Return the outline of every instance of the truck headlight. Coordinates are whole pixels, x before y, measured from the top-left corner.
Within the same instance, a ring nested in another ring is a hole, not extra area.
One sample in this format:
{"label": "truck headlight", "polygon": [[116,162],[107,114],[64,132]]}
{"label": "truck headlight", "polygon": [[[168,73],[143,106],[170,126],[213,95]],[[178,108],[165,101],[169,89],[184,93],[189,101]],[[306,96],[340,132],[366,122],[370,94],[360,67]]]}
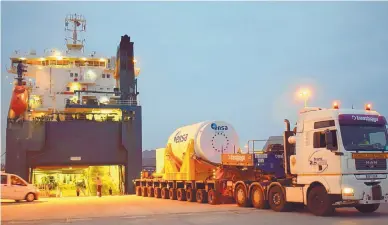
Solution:
{"label": "truck headlight", "polygon": [[354,196],[354,192],[353,188],[351,188],[345,187],[347,188],[343,188],[342,191],[343,195],[346,196]]}

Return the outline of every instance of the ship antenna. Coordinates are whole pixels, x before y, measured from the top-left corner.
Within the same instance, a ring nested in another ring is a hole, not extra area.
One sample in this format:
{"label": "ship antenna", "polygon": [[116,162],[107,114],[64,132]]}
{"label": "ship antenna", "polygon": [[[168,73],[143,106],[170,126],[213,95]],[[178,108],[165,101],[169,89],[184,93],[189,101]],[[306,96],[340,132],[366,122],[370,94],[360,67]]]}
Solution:
{"label": "ship antenna", "polygon": [[79,51],[81,50],[83,51],[85,39],[81,40],[78,36],[79,32],[85,32],[86,30],[86,20],[83,15],[77,14],[69,14],[65,19],[65,31],[72,35],[71,36],[66,38],[66,45],[68,50],[75,50]]}

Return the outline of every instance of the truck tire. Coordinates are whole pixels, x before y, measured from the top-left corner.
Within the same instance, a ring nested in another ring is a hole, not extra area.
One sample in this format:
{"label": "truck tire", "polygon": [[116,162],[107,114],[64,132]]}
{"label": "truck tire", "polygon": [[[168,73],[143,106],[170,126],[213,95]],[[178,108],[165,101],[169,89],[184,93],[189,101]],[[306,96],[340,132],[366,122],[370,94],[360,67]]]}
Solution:
{"label": "truck tire", "polygon": [[328,216],[334,213],[335,209],[332,205],[332,202],[328,193],[327,192],[325,187],[321,186],[314,186],[309,192],[307,198],[307,207],[311,213],[312,213],[317,216]]}
{"label": "truck tire", "polygon": [[271,187],[268,194],[268,202],[271,209],[276,212],[285,212],[290,211],[291,207],[290,203],[287,203],[286,201],[285,194],[280,186],[276,185],[272,187]]}
{"label": "truck tire", "polygon": [[207,194],[205,190],[203,189],[198,189],[196,193],[196,201],[199,203],[206,203],[207,201]]}
{"label": "truck tire", "polygon": [[212,205],[215,205],[219,204],[219,196],[218,192],[213,189],[212,189],[208,191],[208,203]]}
{"label": "truck tire", "polygon": [[155,187],[154,190],[154,197],[157,198],[161,198],[161,188],[159,187]]}
{"label": "truck tire", "polygon": [[240,184],[236,187],[235,192],[235,200],[238,206],[241,207],[247,207],[249,206],[247,192],[245,186],[241,184]]}
{"label": "truck tire", "polygon": [[141,190],[142,194],[141,192],[142,196],[143,197],[148,197],[147,190],[149,189],[146,187],[142,187]]}
{"label": "truck tire", "polygon": [[150,186],[149,188],[148,186],[147,194],[148,192],[148,197],[154,197],[154,188]]}
{"label": "truck tire", "polygon": [[180,201],[185,201],[186,199],[186,193],[184,189],[182,188],[178,188],[177,191],[177,200]]}
{"label": "truck tire", "polygon": [[355,207],[359,212],[364,213],[372,213],[374,212],[379,208],[380,204],[378,203],[376,204],[368,204],[355,206]]}
{"label": "truck tire", "polygon": [[137,196],[141,196],[142,194],[141,195],[142,191],[141,193],[141,188],[142,187],[138,186],[136,188],[136,194]]}
{"label": "truck tire", "polygon": [[169,197],[169,190],[165,187],[164,186],[161,190],[161,198],[164,199],[168,199]]}
{"label": "truck tire", "polygon": [[264,197],[264,193],[262,189],[262,188],[257,185],[254,185],[251,191],[251,197],[250,197],[253,207],[257,209],[267,209],[269,208],[268,204],[268,200],[267,202]]}
{"label": "truck tire", "polygon": [[195,202],[196,200],[196,190],[191,188],[188,188],[186,191],[186,201],[191,202]]}
{"label": "truck tire", "polygon": [[169,191],[169,196],[170,200],[177,200],[176,191],[176,189],[172,188],[170,188]]}

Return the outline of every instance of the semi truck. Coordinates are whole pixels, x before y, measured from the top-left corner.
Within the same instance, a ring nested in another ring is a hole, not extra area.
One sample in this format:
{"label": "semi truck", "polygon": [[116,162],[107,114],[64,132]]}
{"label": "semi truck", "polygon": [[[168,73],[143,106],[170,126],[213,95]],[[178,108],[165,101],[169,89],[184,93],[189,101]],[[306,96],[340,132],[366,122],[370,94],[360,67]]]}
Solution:
{"label": "semi truck", "polygon": [[[286,128],[283,134],[283,143],[271,145],[263,152],[242,152],[238,147],[236,152],[235,147],[226,151],[218,151],[219,161],[211,162],[195,154],[198,148],[191,137],[175,140],[188,143],[181,165],[171,170],[169,166],[178,164],[174,159],[171,142],[168,143],[164,153],[164,170],[159,174],[142,174],[141,178],[134,181],[138,195],[160,198],[166,198],[214,204],[222,203],[224,199],[232,198],[240,207],[247,207],[252,206],[259,209],[271,209],[278,212],[290,211],[299,205],[306,206],[310,212],[317,216],[329,216],[339,207],[354,207],[362,213],[371,213],[376,211],[382,203],[388,203],[388,182],[387,175],[388,147],[387,122],[384,116],[374,111],[368,103],[363,110],[351,109],[342,109],[335,102],[331,108],[305,107],[299,113],[296,125],[291,131],[290,121],[285,120]],[[197,170],[196,166],[204,164],[209,165],[203,170]],[[207,146],[203,146],[202,151],[212,152]],[[167,171],[176,171],[171,174]]]}

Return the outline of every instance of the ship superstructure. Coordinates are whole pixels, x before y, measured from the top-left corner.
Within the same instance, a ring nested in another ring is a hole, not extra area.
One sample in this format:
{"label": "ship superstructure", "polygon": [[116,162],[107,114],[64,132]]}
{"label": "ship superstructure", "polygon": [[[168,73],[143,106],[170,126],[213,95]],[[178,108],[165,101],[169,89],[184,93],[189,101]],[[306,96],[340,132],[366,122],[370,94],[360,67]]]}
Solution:
{"label": "ship superstructure", "polygon": [[10,57],[12,65],[8,72],[16,75],[9,111],[6,133],[6,172],[17,174],[27,180],[45,188],[63,187],[68,190],[69,186],[74,189],[77,182],[83,187],[87,187],[91,194],[95,193],[93,182],[97,176],[103,177],[109,187],[103,188],[103,192],[108,193],[108,188],[114,188],[113,193],[131,193],[133,189],[131,180],[137,177],[141,170],[142,160],[142,118],[141,107],[138,101],[137,78],[141,69],[135,67],[136,61],[134,57],[133,43],[127,35],[122,36],[117,51],[116,57],[107,58],[94,52],[88,54],[84,54],[84,45],[85,41],[80,38],[80,34],[86,31],[86,20],[82,15],[72,14],[65,17],[65,31],[69,34],[66,38],[66,51],[61,51],[57,49],[47,49],[42,56],[31,50],[28,54],[22,54],[17,51]]}
{"label": "ship superstructure", "polygon": [[[11,57],[11,68],[8,72],[17,74],[17,67],[20,62],[25,66],[24,78],[23,83],[28,93],[27,115],[20,108],[20,103],[12,101],[9,118],[14,119],[21,117],[28,120],[46,117],[57,120],[65,120],[65,112],[81,112],[86,110],[75,110],[66,106],[75,104],[80,105],[97,105],[113,103],[120,104],[138,105],[136,92],[130,98],[124,99],[120,98],[118,91],[119,82],[117,71],[115,71],[116,57],[109,58],[99,55],[95,52],[88,54],[84,54],[84,40],[79,40],[79,34],[86,31],[86,19],[81,15],[73,14],[75,15],[68,15],[65,20],[65,31],[71,34],[66,39],[66,51],[61,51],[57,49],[46,49],[42,55],[38,55],[34,49],[27,54],[22,54],[17,50]],[[108,119],[118,120],[121,118],[116,110]],[[99,120],[107,119],[106,117],[95,114],[94,119]],[[139,75],[140,69],[135,67],[135,77]],[[93,119],[91,115],[86,115],[86,119]],[[18,80],[13,83],[17,86]],[[22,91],[17,90],[18,93]]]}

